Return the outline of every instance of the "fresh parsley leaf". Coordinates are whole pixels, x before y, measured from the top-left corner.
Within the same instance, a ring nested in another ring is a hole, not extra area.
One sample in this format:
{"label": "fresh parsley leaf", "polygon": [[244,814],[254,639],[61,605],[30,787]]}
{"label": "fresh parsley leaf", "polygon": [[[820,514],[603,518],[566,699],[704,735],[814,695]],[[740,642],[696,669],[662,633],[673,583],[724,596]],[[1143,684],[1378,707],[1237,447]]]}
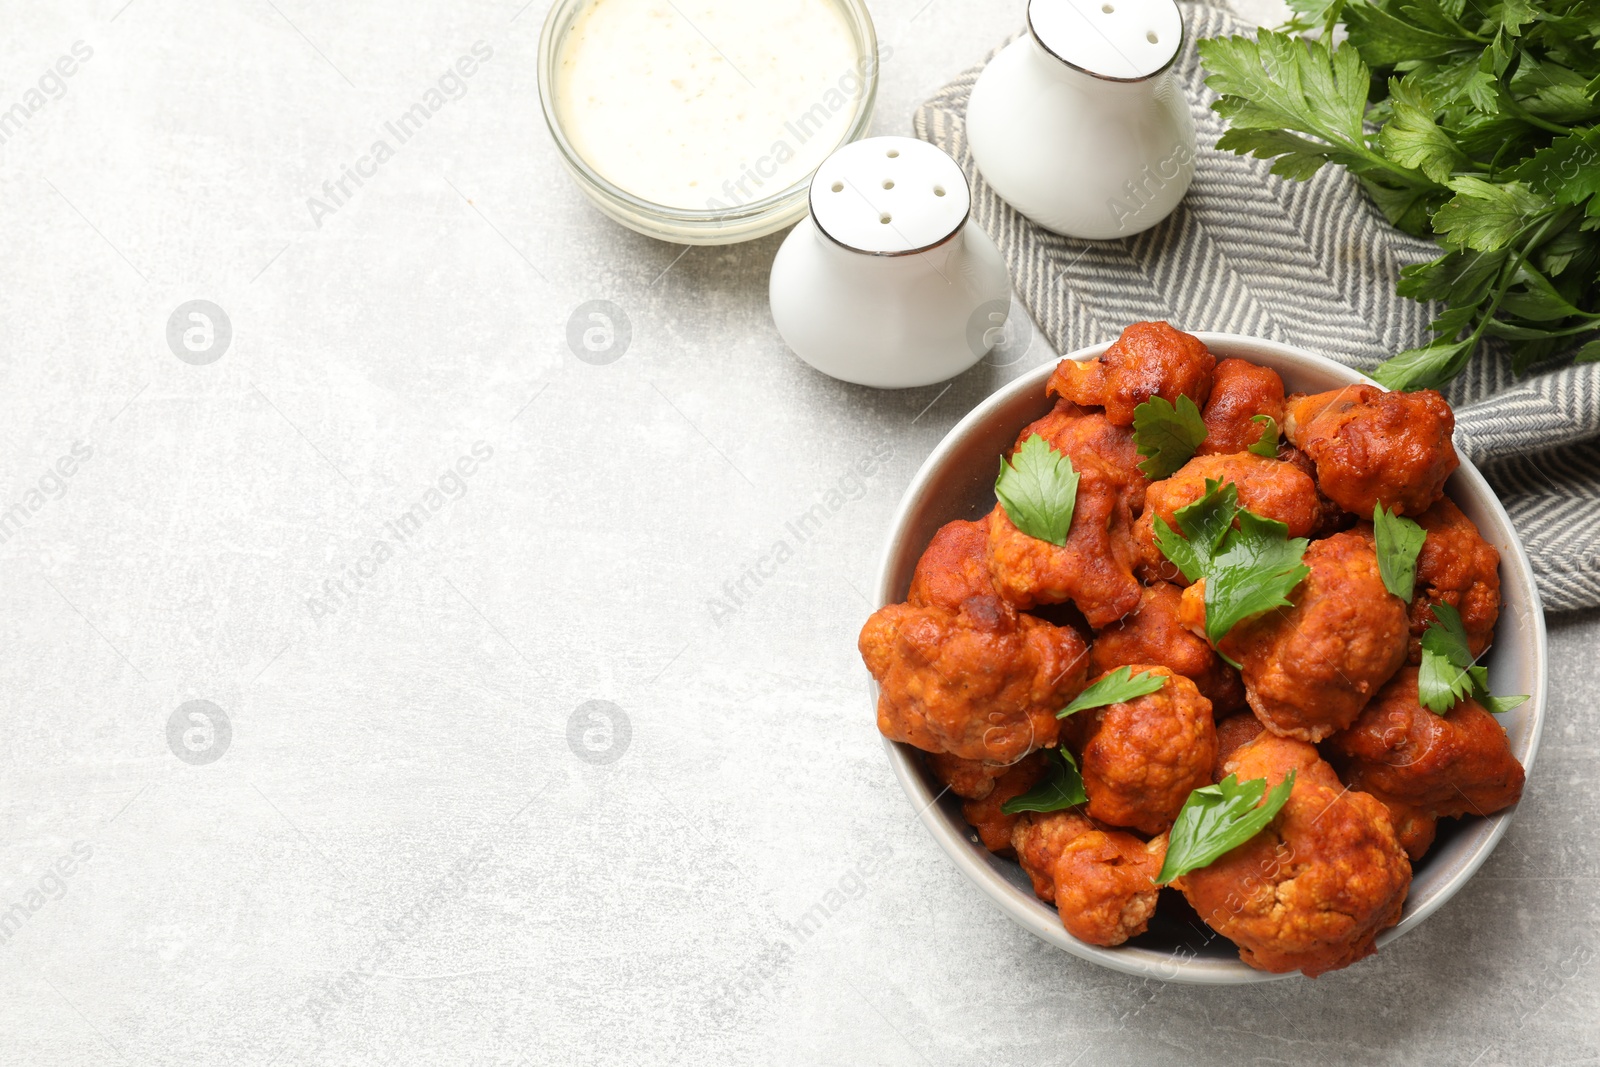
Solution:
{"label": "fresh parsley leaf", "polygon": [[[1201,58],[1209,74],[1206,85],[1223,97],[1213,108],[1229,120],[1231,129],[1281,131],[1302,134],[1326,143],[1306,142],[1312,152],[1327,157],[1348,152],[1365,141],[1363,128],[1369,72],[1353,47],[1344,46],[1332,51],[1323,42],[1303,42],[1291,36],[1263,29],[1255,39],[1242,35],[1198,41]],[[1305,78],[1310,71],[1320,76]]]}
{"label": "fresh parsley leaf", "polygon": [[1418,523],[1385,510],[1380,503],[1375,505],[1373,520],[1378,560],[1381,577],[1388,591],[1409,603],[1413,598],[1417,558],[1426,539],[1426,532]]}
{"label": "fresh parsley leaf", "polygon": [[1462,42],[1457,35],[1436,33],[1372,3],[1348,4],[1344,13],[1351,44],[1358,50],[1362,59],[1371,66],[1391,66],[1404,61],[1442,56],[1461,50]]}
{"label": "fresh parsley leaf", "polygon": [[1054,450],[1042,436],[1035,434],[1029,437],[1010,460],[1003,458],[994,491],[1011,522],[1024,534],[1059,546],[1064,545],[1073,517],[1079,478],[1068,456]]}
{"label": "fresh parsley leaf", "polygon": [[1182,532],[1182,537],[1159,515],[1154,518],[1156,543],[1167,559],[1176,565],[1187,580],[1193,582],[1204,576],[1222,542],[1231,529],[1238,513],[1237,490],[1235,484],[1206,479],[1205,492],[1200,499],[1174,512],[1174,518]]}
{"label": "fresh parsley leaf", "polygon": [[1207,479],[1206,492],[1199,500],[1174,512],[1182,537],[1158,515],[1154,522],[1156,543],[1168,560],[1174,563],[1191,583],[1205,578],[1206,633],[1214,647],[1238,622],[1276,607],[1293,606],[1287,595],[1311,572],[1302,560],[1309,541],[1303,538],[1289,539],[1287,525],[1255,514],[1238,506],[1236,485]]}
{"label": "fresh parsley leaf", "polygon": [[1456,195],[1433,214],[1432,224],[1441,243],[1452,248],[1491,251],[1504,247],[1513,241],[1536,215],[1550,207],[1550,201],[1519,182],[1494,184],[1468,174],[1450,179],[1449,187]]}
{"label": "fresh parsley leaf", "polygon": [[1468,306],[1450,308],[1433,321],[1431,327],[1438,336],[1427,344],[1403,351],[1378,366],[1371,375],[1388,389],[1405,390],[1442,386],[1457,374],[1470,357],[1476,344],[1475,335],[1459,341],[1453,339],[1475,317],[1476,309]]}
{"label": "fresh parsley leaf", "polygon": [[1569,316],[1582,316],[1584,312],[1572,305],[1544,274],[1524,260],[1512,276],[1513,284],[1522,286],[1507,292],[1501,301],[1500,308],[1523,319],[1542,324],[1565,319]]}
{"label": "fresh parsley leaf", "polygon": [[1424,638],[1424,647],[1431,649],[1464,670],[1472,664],[1472,658],[1464,625],[1456,608],[1448,603],[1439,603],[1432,606],[1434,620]]}
{"label": "fresh parsley leaf", "polygon": [[1520,706],[1529,699],[1529,695],[1515,695],[1502,697],[1494,696],[1487,692],[1486,677],[1479,687],[1480,691],[1477,700],[1486,710],[1495,715],[1506,713]]}
{"label": "fresh parsley leaf", "polygon": [[1176,532],[1161,516],[1157,515],[1154,520],[1154,536],[1158,547],[1167,560],[1173,563],[1190,583],[1196,581],[1203,573],[1205,563],[1198,549],[1184,537]]}
{"label": "fresh parsley leaf", "polygon": [[1391,116],[1380,131],[1379,144],[1385,156],[1405,167],[1419,169],[1434,181],[1444,184],[1449,182],[1454,171],[1468,159],[1447,131],[1436,122],[1438,108],[1414,78],[1389,79]]}
{"label": "fresh parsley leaf", "polygon": [[1079,711],[1127,701],[1159,691],[1166,684],[1166,676],[1150,671],[1141,672],[1138,676],[1131,676],[1131,666],[1125,665],[1110,672],[1089,686],[1065,708],[1056,714],[1058,718],[1064,718]]}
{"label": "fresh parsley leaf", "polygon": [[1577,204],[1600,191],[1600,130],[1590,129],[1552,140],[1548,146],[1533,153],[1506,175],[1511,179],[1527,183],[1534,192],[1552,197],[1557,204]]}
{"label": "fresh parsley leaf", "polygon": [[1453,657],[1443,650],[1446,646],[1446,639],[1439,636],[1443,632],[1431,626],[1423,635],[1421,660],[1418,679],[1419,701],[1422,705],[1437,714],[1445,714],[1459,702],[1472,694],[1475,687],[1465,665],[1458,664]]}
{"label": "fresh parsley leaf", "polygon": [[1134,440],[1139,454],[1148,457],[1139,464],[1140,470],[1149,478],[1157,480],[1166,478],[1187,463],[1208,433],[1198,407],[1190,397],[1179,394],[1176,406],[1157,395],[1134,409]]}
{"label": "fresh parsley leaf", "polygon": [[1078,806],[1087,802],[1087,797],[1078,767],[1070,752],[1063,748],[1054,750],[1060,758],[1048,761],[1046,775],[1033,789],[1002,804],[1001,809],[1004,814],[1018,814],[1024,812],[1050,812]]}
{"label": "fresh parsley leaf", "polygon": [[1420,703],[1434,713],[1443,715],[1463,699],[1472,698],[1494,714],[1509,711],[1525,702],[1528,696],[1495,697],[1489,692],[1487,668],[1473,663],[1464,626],[1457,609],[1447,603],[1437,603],[1431,608],[1435,619],[1421,639],[1422,655],[1418,678],[1418,695]]}
{"label": "fresh parsley leaf", "polygon": [[1194,790],[1182,808],[1170,832],[1167,850],[1157,884],[1164,885],[1193,870],[1204,868],[1226,853],[1248,842],[1270,823],[1289,799],[1297,773],[1291,769],[1283,780],[1268,793],[1266,778],[1240,783],[1233,773],[1219,783]]}
{"label": "fresh parsley leaf", "polygon": [[1277,458],[1280,430],[1276,419],[1269,415],[1260,414],[1252,417],[1252,423],[1263,424],[1263,431],[1259,439],[1249,447],[1248,451],[1266,458]]}
{"label": "fresh parsley leaf", "polygon": [[1241,509],[1237,516],[1238,527],[1229,532],[1205,573],[1206,633],[1214,647],[1239,621],[1278,607],[1293,606],[1288,596],[1311,571],[1302,561],[1309,542],[1303,538],[1289,539],[1287,525]]}
{"label": "fresh parsley leaf", "polygon": [[1490,253],[1472,251],[1447,253],[1437,259],[1403,268],[1396,288],[1399,295],[1419,301],[1450,300],[1459,303],[1476,303],[1489,295],[1491,287],[1504,266],[1509,253],[1503,249]]}

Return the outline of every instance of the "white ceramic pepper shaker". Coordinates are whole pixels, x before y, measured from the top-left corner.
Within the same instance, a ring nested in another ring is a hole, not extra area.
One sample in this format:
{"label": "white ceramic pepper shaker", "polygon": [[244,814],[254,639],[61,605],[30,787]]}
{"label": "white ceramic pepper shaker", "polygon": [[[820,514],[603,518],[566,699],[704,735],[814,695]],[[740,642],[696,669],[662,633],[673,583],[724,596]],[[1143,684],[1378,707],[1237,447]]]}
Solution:
{"label": "white ceramic pepper shaker", "polygon": [[1171,213],[1188,189],[1194,175],[1195,131],[1188,103],[1170,71],[1184,38],[1183,20],[1174,0],[1029,0],[1028,32],[1006,47],[982,72],[971,93],[967,118],[967,136],[980,172],[997,194],[1038,225],[1062,235],[1090,239],[1117,239],[1148,229]]}
{"label": "white ceramic pepper shaker", "polygon": [[969,368],[986,354],[1004,321],[1011,283],[1002,256],[991,239],[969,219],[972,195],[959,165],[935,145],[909,137],[877,137],[856,142],[835,152],[818,169],[810,189],[810,215],[792,231],[779,250],[771,271],[770,300],[774,322],[789,348],[815,368],[840,380],[882,388],[907,388],[943,381]]}

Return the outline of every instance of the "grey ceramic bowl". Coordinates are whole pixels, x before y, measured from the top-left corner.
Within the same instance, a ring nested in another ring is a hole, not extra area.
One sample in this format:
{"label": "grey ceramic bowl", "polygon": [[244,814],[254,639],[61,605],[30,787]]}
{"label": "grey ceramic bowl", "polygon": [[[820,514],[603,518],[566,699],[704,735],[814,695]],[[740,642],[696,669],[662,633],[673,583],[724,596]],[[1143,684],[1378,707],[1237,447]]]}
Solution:
{"label": "grey ceramic bowl", "polygon": [[[1054,909],[1036,898],[1017,863],[989,854],[962,818],[959,800],[927,772],[915,748],[885,741],[889,758],[914,810],[959,869],[1011,919],[1039,937],[1071,953],[1117,971],[1171,981],[1211,984],[1247,984],[1298,975],[1269,975],[1246,966],[1226,938],[1203,939],[1198,921],[1175,894],[1166,892],[1148,933],[1110,950],[1080,942],[1065,932]],[[997,457],[1013,443],[1020,430],[1052,407],[1043,390],[1055,364],[1048,362],[1002,388],[969,413],[938,445],[915,476],[892,523],[879,574],[877,594],[879,605],[904,601],[915,564],[936,530],[948,521],[978,518],[992,508]],[[1448,483],[1447,493],[1500,552],[1503,607],[1494,645],[1487,659],[1494,692],[1531,694],[1528,703],[1499,719],[1508,731],[1513,751],[1530,773],[1542,726],[1546,694],[1546,635],[1541,606],[1528,561],[1505,512],[1482,476],[1465,461]],[[1489,818],[1441,821],[1436,845],[1417,865],[1401,922],[1378,937],[1380,948],[1418,925],[1454,895],[1484,862],[1508,828],[1514,807]],[[1277,342],[1227,334],[1199,333],[1216,357],[1240,357],[1277,370],[1290,392],[1316,392],[1371,379],[1330,360]],[[1108,346],[1101,344],[1070,354],[1073,359],[1095,358]]]}

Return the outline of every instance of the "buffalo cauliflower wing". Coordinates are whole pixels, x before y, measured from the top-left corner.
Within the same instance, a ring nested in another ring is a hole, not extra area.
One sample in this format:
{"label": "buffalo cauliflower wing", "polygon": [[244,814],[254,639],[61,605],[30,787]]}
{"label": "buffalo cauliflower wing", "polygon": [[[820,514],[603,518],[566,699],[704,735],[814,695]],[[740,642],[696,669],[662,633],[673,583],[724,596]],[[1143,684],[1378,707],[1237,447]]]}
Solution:
{"label": "buffalo cauliflower wing", "polygon": [[1136,514],[1143,508],[1145,491],[1150,482],[1138,466],[1142,459],[1137,451],[1132,430],[1128,427],[1115,425],[1102,412],[1086,410],[1067,400],[1058,400],[1050,412],[1021,430],[1012,451],[1014,455],[1031,436],[1040,435],[1055,450],[1071,458],[1076,467],[1086,461],[1095,461],[1115,478],[1127,501],[1130,511]]}
{"label": "buffalo cauliflower wing", "polygon": [[997,505],[988,517],[988,559],[991,578],[1000,597],[1019,610],[1071,601],[1092,626],[1106,626],[1136,608],[1142,588],[1133,571],[1136,553],[1131,531],[1131,511],[1117,479],[1100,464],[1090,461],[1075,465],[1080,476],[1072,522],[1063,546],[1029,536],[1016,528],[1002,506]]}
{"label": "buffalo cauliflower wing", "polygon": [[1274,974],[1299,970],[1310,978],[1346,966],[1374,952],[1376,935],[1400,920],[1412,870],[1383,806],[1367,794],[1346,789],[1310,744],[1265,732],[1235,751],[1223,768],[1243,781],[1265,778],[1270,788],[1294,771],[1297,777],[1286,804],[1263,831],[1205,867],[1185,873],[1174,882],[1204,921],[1238,945],[1243,962]]}
{"label": "buffalo cauliflower wing", "polygon": [[992,782],[992,786],[981,799],[966,799],[962,804],[963,816],[978,834],[985,847],[996,853],[1010,854],[1012,832],[1019,815],[1006,813],[1001,809],[1006,802],[1031,790],[1045,774],[1048,760],[1060,758],[1045,750],[1039,750],[1010,766]]}
{"label": "buffalo cauliflower wing", "polygon": [[1139,663],[1131,668],[1132,675],[1148,672],[1167,678],[1163,687],[1155,692],[1076,714],[1090,717],[1090,732],[1079,763],[1088,801],[1088,815],[1107,825],[1132,828],[1150,836],[1167,830],[1194,789],[1210,784],[1217,743],[1211,706],[1189,679],[1174,674],[1166,667]]}
{"label": "buffalo cauliflower wing", "polygon": [[1217,751],[1213,774],[1213,782],[1219,782],[1226,777],[1225,765],[1237,750],[1253,740],[1263,732],[1264,728],[1252,713],[1244,712],[1219,720],[1216,725],[1217,741]]}
{"label": "buffalo cauliflower wing", "polygon": [[1475,525],[1446,497],[1415,518],[1427,535],[1416,562],[1416,581],[1411,610],[1411,662],[1420,663],[1420,639],[1434,620],[1433,605],[1444,602],[1458,609],[1473,657],[1482,655],[1491,642],[1500,607],[1499,552],[1483,538]]}
{"label": "buffalo cauliflower wing", "polygon": [[1158,395],[1174,405],[1180,395],[1187,395],[1198,406],[1204,405],[1210,395],[1216,359],[1199,339],[1160,321],[1136,323],[1127,327],[1099,358],[1085,361],[1062,360],[1047,385],[1047,393],[1063,397],[1083,407],[1104,407],[1106,417],[1117,426],[1132,426],[1135,408]]}
{"label": "buffalo cauliflower wing", "polygon": [[1134,537],[1139,549],[1144,574],[1178,584],[1186,584],[1185,578],[1162,554],[1155,540],[1155,520],[1159,516],[1174,532],[1179,529],[1174,512],[1204,497],[1208,481],[1235,485],[1239,507],[1289,526],[1289,537],[1305,537],[1316,528],[1322,513],[1315,482],[1296,466],[1247,452],[1233,454],[1196,456],[1168,478],[1151,484],[1146,494],[1146,507],[1134,525]]}
{"label": "buffalo cauliflower wing", "polygon": [[1244,452],[1259,441],[1268,427],[1253,420],[1260,416],[1271,417],[1280,428],[1284,420],[1285,390],[1281,377],[1274,370],[1240,359],[1230,358],[1219,361],[1215,367],[1211,392],[1201,413],[1208,433],[1196,454],[1223,454]]}
{"label": "buffalo cauliflower wing", "polygon": [[[1303,556],[1310,573],[1289,595],[1293,607],[1272,610],[1239,623],[1218,642],[1218,650],[1240,665],[1249,705],[1269,732],[1315,742],[1353,723],[1365,705],[1405,662],[1410,635],[1405,601],[1388,592],[1381,579],[1370,527],[1344,532],[1311,544]],[[1198,582],[1185,591],[1181,608],[1183,622],[1198,633],[1205,632],[1204,583]]]}
{"label": "buffalo cauliflower wing", "polygon": [[1440,817],[1492,814],[1519,801],[1524,783],[1524,769],[1512,753],[1506,732],[1492,715],[1472,699],[1463,699],[1441,716],[1418,703],[1418,668],[1406,667],[1372,700],[1352,727],[1333,736],[1326,744],[1333,764],[1350,787]]}
{"label": "buffalo cauliflower wing", "polygon": [[[1059,732],[1055,713],[1081,689],[1087,668],[1087,645],[1075,630],[1022,614],[1000,599],[969,563],[968,553],[982,548],[967,523],[953,523],[940,530],[919,565],[913,588],[920,602],[889,605],[872,614],[861,631],[858,646],[868,670],[879,683],[878,724],[883,735],[928,751],[991,764],[1009,764],[1036,748],[1054,745]],[[955,593],[971,593],[956,602]]]}
{"label": "buffalo cauliflower wing", "polygon": [[1160,892],[1155,882],[1165,855],[1166,837],[1159,837],[1147,842],[1125,832],[1101,829],[1076,811],[1045,812],[1020,815],[1013,830],[1012,840],[1019,862],[1041,900],[1055,904],[1065,929],[1080,940],[1109,948],[1145,931]]}
{"label": "buffalo cauliflower wing", "polygon": [[1290,396],[1286,405],[1285,434],[1293,445],[1307,453],[1316,465],[1320,489],[1344,509],[1369,520],[1377,504],[1412,517],[1423,512],[1442,496],[1445,482],[1460,463],[1453,445],[1454,412],[1437,391],[1387,392],[1374,385],[1358,384],[1319,394]]}
{"label": "buffalo cauliflower wing", "polygon": [[1099,676],[1121,666],[1146,663],[1158,664],[1192,681],[1202,695],[1211,702],[1215,716],[1245,707],[1243,684],[1237,671],[1222,660],[1205,640],[1186,629],[1179,619],[1181,591],[1172,584],[1157,581],[1143,591],[1138,607],[1130,614],[1099,632],[1090,648],[1090,676]]}

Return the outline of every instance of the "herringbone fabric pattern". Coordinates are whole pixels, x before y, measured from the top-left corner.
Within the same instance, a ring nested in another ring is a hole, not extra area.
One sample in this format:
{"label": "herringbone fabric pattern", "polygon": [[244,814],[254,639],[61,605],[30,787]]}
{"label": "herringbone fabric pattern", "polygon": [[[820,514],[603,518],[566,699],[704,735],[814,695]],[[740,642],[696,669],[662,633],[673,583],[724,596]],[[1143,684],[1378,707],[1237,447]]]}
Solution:
{"label": "herringbone fabric pattern", "polygon": [[[916,134],[951,153],[974,186],[974,219],[994,238],[1007,259],[1018,292],[1051,344],[1061,353],[1115,336],[1129,321],[1164,318],[1181,327],[1242,333],[1299,345],[1363,370],[1430,337],[1427,326],[1437,309],[1395,295],[1400,268],[1438,256],[1437,246],[1393,229],[1345,171],[1329,166],[1304,183],[1270,176],[1270,163],[1215,150],[1225,125],[1213,111],[1194,40],[1250,30],[1249,26],[1220,8],[1184,3],[1187,43],[1173,69],[1192,106],[1199,144],[1194,185],[1176,212],[1159,226],[1127,240],[1095,242],[1062,237],[1034,226],[995,195],[979,175],[965,138],[965,105],[981,66],[964,72],[920,108],[913,119]],[[1480,356],[1448,391],[1458,415],[1458,445],[1496,486],[1529,552],[1547,611],[1600,607],[1600,364],[1581,365],[1521,380],[1498,358]]]}

